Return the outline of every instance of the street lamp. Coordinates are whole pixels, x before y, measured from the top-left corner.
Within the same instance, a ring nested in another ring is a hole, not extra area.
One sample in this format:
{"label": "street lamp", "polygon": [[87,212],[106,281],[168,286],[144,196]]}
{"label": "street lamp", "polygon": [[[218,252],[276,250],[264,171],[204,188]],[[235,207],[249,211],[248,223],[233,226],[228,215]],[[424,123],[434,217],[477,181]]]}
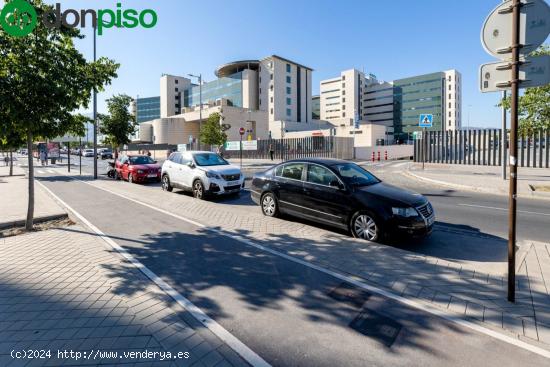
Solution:
{"label": "street lamp", "polygon": [[202,74],[196,75],[192,74],[188,74],[188,76],[193,77],[198,79],[199,87],[199,101],[200,105],[199,112],[199,128],[198,141],[199,151],[200,149],[201,140],[202,122],[202,111],[203,107],[202,98]]}
{"label": "street lamp", "polygon": [[[94,87],[93,96],[93,136],[94,142],[93,140],[94,160],[94,179],[98,179],[97,152],[97,92]],[[93,56],[94,64],[96,61],[96,26],[93,29]]]}

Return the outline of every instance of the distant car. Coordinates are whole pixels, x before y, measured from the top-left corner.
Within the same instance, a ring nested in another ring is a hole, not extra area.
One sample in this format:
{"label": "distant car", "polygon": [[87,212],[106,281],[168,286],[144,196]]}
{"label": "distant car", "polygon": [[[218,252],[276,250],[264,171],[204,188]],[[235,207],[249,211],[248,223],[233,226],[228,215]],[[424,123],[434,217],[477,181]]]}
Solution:
{"label": "distant car", "polygon": [[24,149],[20,149],[19,153],[23,155],[27,155],[28,153],[28,149],[22,148]]}
{"label": "distant car", "polygon": [[94,157],[94,150],[92,149],[84,149],[82,152],[82,156],[85,157]]}
{"label": "distant car", "polygon": [[355,237],[371,241],[383,241],[390,234],[402,234],[414,237],[424,237],[431,233],[435,220],[435,214],[432,206],[426,198],[420,194],[384,183],[368,171],[352,162],[340,160],[310,158],[285,162],[262,173],[255,174],[252,181],[251,192],[251,199],[260,206],[264,215],[274,217],[284,213],[348,230]]}
{"label": "distant car", "polygon": [[109,159],[113,159],[113,154],[112,150],[108,149],[102,149],[101,152],[98,153],[98,155],[102,160]]}
{"label": "distant car", "polygon": [[60,150],[60,154],[66,154],[68,153],[68,149],[66,148],[61,148]]}
{"label": "distant car", "polygon": [[220,156],[212,152],[204,151],[189,151],[185,152],[176,152],[172,153],[162,166],[162,189],[166,191],[172,191],[174,187],[193,192],[194,197],[202,199],[209,195],[238,194],[244,187],[244,177],[239,167],[232,165]]}
{"label": "distant car", "polygon": [[150,181],[161,182],[161,166],[149,156],[137,155],[125,155],[118,158],[115,163],[115,178],[120,180],[121,179],[126,180],[131,183],[137,182],[137,183]]}

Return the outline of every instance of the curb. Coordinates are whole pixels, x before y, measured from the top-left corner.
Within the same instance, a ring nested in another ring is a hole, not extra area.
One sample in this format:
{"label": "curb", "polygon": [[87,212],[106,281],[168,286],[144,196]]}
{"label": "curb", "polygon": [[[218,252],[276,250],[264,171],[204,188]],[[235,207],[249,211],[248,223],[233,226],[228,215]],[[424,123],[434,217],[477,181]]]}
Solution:
{"label": "curb", "polygon": [[[424,177],[423,177],[408,170],[401,173],[404,175],[412,178],[418,181],[422,181],[442,186],[465,190],[475,192],[485,193],[495,195],[504,196],[508,196],[508,193],[477,187],[452,183],[447,182]],[[518,193],[517,197],[521,198],[532,199],[539,199],[546,200],[550,201],[550,196],[539,194],[530,194]]]}
{"label": "curb", "polygon": [[[63,213],[65,214],[58,214],[50,215],[46,216],[36,217],[33,219],[33,223],[36,224],[42,223],[50,221],[57,220],[68,219],[69,217],[67,213]],[[26,222],[26,220],[13,220],[15,221],[3,222],[5,223],[0,223],[0,230],[12,228],[25,226]]]}

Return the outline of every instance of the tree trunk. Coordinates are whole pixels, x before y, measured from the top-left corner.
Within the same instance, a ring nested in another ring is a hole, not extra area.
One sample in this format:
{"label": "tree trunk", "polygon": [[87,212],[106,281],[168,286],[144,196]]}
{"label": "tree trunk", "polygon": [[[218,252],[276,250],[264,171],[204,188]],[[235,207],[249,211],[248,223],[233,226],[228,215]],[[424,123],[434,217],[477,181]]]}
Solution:
{"label": "tree trunk", "polygon": [[26,222],[26,230],[31,231],[33,228],[34,206],[34,179],[33,158],[32,147],[33,143],[33,139],[32,132],[28,131],[27,134],[28,163],[28,206]]}
{"label": "tree trunk", "polygon": [[10,160],[10,165],[9,176],[13,176],[13,153],[11,149],[9,153],[10,157],[9,156]]}

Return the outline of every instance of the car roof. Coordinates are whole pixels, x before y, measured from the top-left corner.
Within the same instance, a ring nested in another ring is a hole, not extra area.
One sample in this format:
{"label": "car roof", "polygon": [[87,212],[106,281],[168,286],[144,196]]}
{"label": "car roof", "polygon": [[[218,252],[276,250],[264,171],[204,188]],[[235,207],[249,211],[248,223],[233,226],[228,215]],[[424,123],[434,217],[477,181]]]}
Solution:
{"label": "car roof", "polygon": [[283,162],[284,163],[295,162],[299,162],[316,163],[325,165],[329,166],[333,166],[337,164],[341,164],[352,163],[352,162],[340,159],[326,158],[313,158],[309,158],[295,159]]}

